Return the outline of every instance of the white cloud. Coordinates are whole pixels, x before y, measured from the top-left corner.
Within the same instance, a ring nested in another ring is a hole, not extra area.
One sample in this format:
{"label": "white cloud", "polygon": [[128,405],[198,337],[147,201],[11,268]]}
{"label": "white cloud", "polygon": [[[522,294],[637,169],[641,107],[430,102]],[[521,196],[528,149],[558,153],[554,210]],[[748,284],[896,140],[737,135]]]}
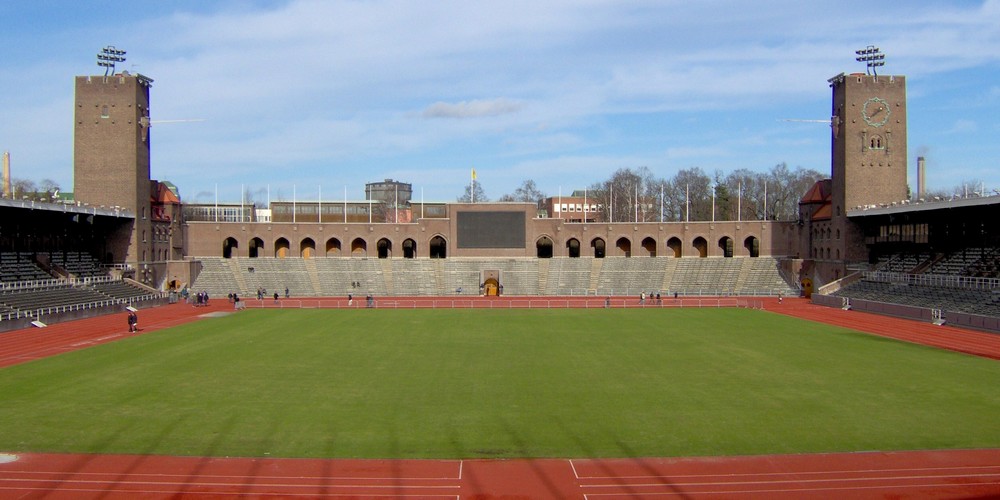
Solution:
{"label": "white cloud", "polygon": [[469,118],[488,117],[516,113],[523,108],[523,104],[513,100],[502,98],[497,99],[464,101],[455,103],[437,102],[425,108],[421,114],[425,118]]}

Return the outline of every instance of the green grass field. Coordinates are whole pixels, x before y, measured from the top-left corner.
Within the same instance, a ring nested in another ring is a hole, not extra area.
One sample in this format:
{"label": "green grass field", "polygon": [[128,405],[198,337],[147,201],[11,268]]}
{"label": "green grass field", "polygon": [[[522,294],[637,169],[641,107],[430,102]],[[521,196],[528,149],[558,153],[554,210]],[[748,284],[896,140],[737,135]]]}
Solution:
{"label": "green grass field", "polygon": [[229,456],[434,458],[507,457],[616,457],[757,454],[842,451],[1000,447],[1000,362],[916,346],[765,312],[742,309],[561,310],[360,310],[253,310],[157,332],[0,370],[0,450]]}

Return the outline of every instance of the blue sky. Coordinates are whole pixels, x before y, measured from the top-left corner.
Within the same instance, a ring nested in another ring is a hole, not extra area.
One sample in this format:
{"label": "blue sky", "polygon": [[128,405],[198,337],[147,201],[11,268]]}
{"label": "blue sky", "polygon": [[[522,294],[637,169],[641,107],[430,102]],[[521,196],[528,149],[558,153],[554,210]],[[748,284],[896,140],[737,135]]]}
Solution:
{"label": "blue sky", "polygon": [[344,199],[363,199],[365,183],[390,178],[412,183],[416,200],[451,201],[461,195],[474,166],[487,195],[495,199],[530,179],[551,196],[605,180],[618,168],[644,166],[665,179],[691,166],[725,173],[740,168],[766,170],[779,163],[829,172],[829,127],[815,123],[781,121],[830,117],[829,78],[841,72],[864,72],[853,51],[874,43],[887,55],[881,73],[907,76],[910,183],[916,189],[916,156],[927,157],[929,189],[949,189],[966,181],[983,181],[988,190],[1000,189],[1000,1],[908,2],[694,1],[571,0],[482,2],[462,1],[123,1],[41,1],[0,3],[4,68],[0,75],[0,150],[10,150],[14,177],[53,180],[72,190],[73,75],[103,74],[94,57],[107,44],[129,51],[119,68],[153,77],[151,113],[153,120],[204,119],[200,122],[154,124],[151,133],[153,178],[175,182],[186,201],[206,201],[239,199],[241,186],[276,199]]}

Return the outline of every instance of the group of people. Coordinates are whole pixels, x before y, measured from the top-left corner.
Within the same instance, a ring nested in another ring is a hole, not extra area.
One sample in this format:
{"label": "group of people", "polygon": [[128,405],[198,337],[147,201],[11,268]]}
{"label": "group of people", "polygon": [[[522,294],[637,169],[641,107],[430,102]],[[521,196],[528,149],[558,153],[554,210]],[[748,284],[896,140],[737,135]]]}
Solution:
{"label": "group of people", "polygon": [[[649,300],[655,300],[656,305],[662,304],[662,298],[660,292],[650,292],[648,296]],[[646,304],[647,295],[645,291],[640,293],[639,304],[642,305]],[[677,295],[675,292],[675,299]]]}
{"label": "group of people", "polygon": [[138,324],[137,312],[129,310],[127,320],[130,333],[137,333],[138,331],[137,322]]}
{"label": "group of people", "polygon": [[[375,304],[374,301],[374,297],[370,292],[366,296],[366,308],[373,308]],[[348,293],[347,297],[348,303],[348,307],[353,306],[353,293]]]}
{"label": "group of people", "polygon": [[194,305],[197,306],[209,306],[209,295],[207,291],[203,291],[205,292],[200,292],[196,293]]}

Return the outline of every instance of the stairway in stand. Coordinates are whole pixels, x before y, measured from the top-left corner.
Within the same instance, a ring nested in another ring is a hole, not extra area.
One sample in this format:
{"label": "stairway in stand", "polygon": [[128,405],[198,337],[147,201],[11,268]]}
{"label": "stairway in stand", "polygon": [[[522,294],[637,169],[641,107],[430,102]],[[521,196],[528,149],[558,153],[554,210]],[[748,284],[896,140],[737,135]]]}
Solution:
{"label": "stairway in stand", "polygon": [[549,263],[551,259],[538,259],[537,269],[538,275],[537,286],[538,294],[544,294],[547,289],[547,285],[549,270]]}
{"label": "stairway in stand", "polygon": [[599,284],[599,280],[604,259],[602,258],[593,258],[591,264],[591,269],[590,282],[588,288],[588,294],[596,294]]}
{"label": "stairway in stand", "polygon": [[391,259],[379,259],[382,272],[382,277],[384,282],[387,295],[394,295],[394,290],[393,267]]}
{"label": "stairway in stand", "polygon": [[314,260],[315,259],[307,258],[304,261],[304,266],[307,272],[314,292],[313,296],[322,296],[322,286],[319,277],[317,266]]}
{"label": "stairway in stand", "polygon": [[235,257],[230,259],[223,259],[231,271],[242,295],[246,296],[249,292],[246,281],[242,273],[242,269],[246,267],[241,263],[239,258]]}

